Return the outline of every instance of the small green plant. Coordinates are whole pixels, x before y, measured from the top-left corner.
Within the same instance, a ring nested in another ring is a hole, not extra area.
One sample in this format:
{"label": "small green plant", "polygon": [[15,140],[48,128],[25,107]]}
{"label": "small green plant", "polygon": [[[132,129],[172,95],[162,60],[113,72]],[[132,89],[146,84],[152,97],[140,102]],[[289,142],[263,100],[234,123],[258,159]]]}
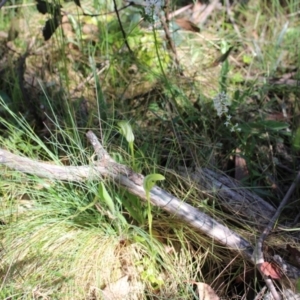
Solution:
{"label": "small green plant", "polygon": [[122,203],[132,219],[140,226],[142,226],[146,223],[147,217],[146,213],[145,212],[143,204],[140,199],[140,198],[126,191],[122,191],[124,192],[120,195],[116,196],[118,200]]}
{"label": "small green plant", "polygon": [[119,121],[118,124],[120,133],[124,136],[127,141],[128,142],[132,160],[133,169],[136,170],[135,160],[134,147],[134,135],[130,123],[126,121]]}
{"label": "small green plant", "polygon": [[[139,198],[125,191],[122,197],[121,203],[122,201],[122,203],[130,214],[131,217],[141,225],[145,224],[146,217],[144,211],[143,206]],[[128,121],[119,121],[118,124],[119,130],[123,137],[125,137],[125,138],[128,143],[130,151],[133,169],[136,171],[138,169],[135,163],[134,142],[134,136],[131,125]]]}
{"label": "small green plant", "polygon": [[[145,190],[148,204],[147,212],[148,218],[149,231],[152,238],[152,215],[151,210],[150,195],[150,191],[157,181],[166,179],[165,178],[165,177],[159,174],[148,174],[144,179],[143,186]],[[120,131],[120,132],[126,139],[129,145],[130,150],[132,158],[134,169],[136,169],[135,161],[134,156],[134,136],[131,125],[126,121],[119,121],[118,124]],[[131,211],[135,217],[135,219],[137,219],[141,220],[142,219],[140,215],[141,214],[137,215],[131,208]]]}
{"label": "small green plant", "polygon": [[220,85],[220,90],[226,93],[227,89],[227,86],[228,74],[230,70],[229,65],[228,59],[227,58],[229,54],[231,51],[232,47],[229,47],[228,43],[224,40],[222,40],[221,45],[221,52],[223,55],[221,56],[224,56],[225,54],[226,57],[219,59],[222,61],[222,65],[219,83]]}
{"label": "small green plant", "polygon": [[[240,260],[232,261],[232,252],[220,248],[209,238],[199,234],[173,217],[151,206],[151,191],[158,180],[164,180],[164,176],[155,173],[156,169],[169,172],[168,191],[238,230],[246,224],[240,216],[219,210],[216,186],[205,192],[205,200],[199,201],[198,188],[177,175],[178,167],[206,166],[228,172],[237,149],[246,162],[252,187],[264,185],[264,175],[276,180],[276,186],[285,188],[289,182],[278,163],[294,171],[300,147],[298,87],[289,85],[300,78],[297,69],[299,65],[298,44],[299,20],[291,15],[299,10],[290,8],[289,24],[278,0],[267,7],[268,13],[256,8],[257,0],[248,4],[236,14],[236,6],[231,7],[237,22],[227,22],[220,14],[226,14],[226,7],[214,11],[199,34],[182,29],[175,25],[177,17],[169,19],[170,39],[159,20],[166,19],[164,14],[180,6],[179,1],[146,0],[140,5],[131,3],[123,9],[121,0],[102,0],[89,6],[79,2],[62,3],[67,14],[61,24],[54,21],[60,17],[60,8],[56,3],[42,20],[35,9],[33,14],[28,7],[19,7],[17,11],[27,12],[26,17],[28,28],[12,41],[15,50],[2,49],[4,65],[1,72],[3,79],[0,84],[0,147],[29,158],[54,164],[78,166],[88,165],[92,146],[88,145],[84,134],[87,128],[100,132],[102,145],[108,140],[115,161],[129,166],[137,172],[147,169],[144,181],[145,202],[125,189],[105,181],[65,182],[44,179],[14,171],[0,165],[1,230],[2,260],[0,275],[2,279],[0,298],[21,298],[25,300],[42,295],[52,299],[73,299],[102,298],[101,289],[122,276],[125,269],[130,268],[130,285],[143,288],[131,299],[189,299],[198,297],[188,292],[190,282],[200,281],[214,282],[233,278],[232,270],[246,265]],[[6,7],[0,17],[1,31],[14,22],[15,8]],[[112,133],[117,128],[122,135],[128,155],[123,156],[119,142]],[[285,74],[289,74],[287,84],[279,85],[272,83],[273,76],[284,79]],[[138,132],[133,132],[133,124],[128,121],[115,122],[119,116],[124,116],[138,125]],[[220,48],[223,55],[211,64],[206,64],[217,51],[219,56]],[[235,38],[242,17],[244,23],[237,43]],[[26,51],[29,34],[37,37]],[[51,47],[41,47],[45,38],[51,38]],[[31,120],[36,107],[40,122]],[[287,106],[287,115],[278,119],[283,107]],[[263,200],[267,201],[276,194],[271,191]],[[171,53],[170,40],[174,42],[176,50]],[[101,13],[100,17],[92,17],[84,14]],[[120,21],[114,14],[114,8],[119,10]],[[178,76],[178,64],[185,76]],[[30,205],[24,210],[20,210],[27,201]],[[123,46],[126,39],[131,50]],[[46,1],[37,1],[40,8]],[[285,147],[280,153],[278,144]],[[24,57],[24,68],[19,66]],[[291,0],[291,8],[296,0]],[[124,35],[120,29],[122,22]]]}
{"label": "small green plant", "polygon": [[160,0],[146,0],[144,9],[145,17],[151,22],[153,22],[153,19],[157,18],[160,14],[163,4],[164,3]]}
{"label": "small green plant", "polygon": [[229,108],[231,105],[231,101],[229,97],[226,92],[223,91],[219,93],[213,98],[214,107],[217,112],[218,117],[226,116],[226,120],[224,123],[225,126],[230,128],[230,131],[233,132],[237,131],[241,131],[241,129],[237,123],[233,125],[231,121],[232,116],[227,112],[229,112]]}
{"label": "small green plant", "polygon": [[155,264],[155,261],[151,258],[144,257],[142,263],[143,266],[147,266],[147,268],[142,271],[141,276],[142,279],[147,282],[150,282],[151,286],[155,289],[159,289],[164,283],[164,282],[159,273]]}
{"label": "small green plant", "polygon": [[226,121],[224,123],[225,126],[230,128],[231,133],[232,132],[236,132],[241,130],[238,125],[237,123],[233,125],[231,119],[232,117],[230,113],[229,115],[229,107],[231,106],[232,102],[228,94],[227,93],[227,83],[229,71],[230,71],[229,64],[227,57],[231,51],[232,47],[229,47],[228,43],[227,42],[223,40],[221,44],[221,50],[222,54],[226,56],[222,62],[222,66],[220,76],[219,83],[220,87],[220,91],[213,99],[213,101],[214,107],[217,112],[217,116],[221,118],[222,116],[226,116]]}
{"label": "small green plant", "polygon": [[[112,218],[116,218],[122,225],[126,225],[127,223],[126,219],[124,217],[121,212],[118,211],[118,209],[115,204],[114,201],[108,192],[103,182],[102,181],[99,185],[99,197],[102,202],[104,202],[109,209],[110,213],[112,214]],[[94,199],[97,200],[97,197]]]}
{"label": "small green plant", "polygon": [[143,186],[145,190],[148,204],[148,222],[150,235],[152,238],[152,215],[151,211],[150,192],[152,188],[153,188],[157,181],[164,180],[165,180],[165,177],[163,175],[159,174],[148,174],[144,179]]}
{"label": "small green plant", "polygon": [[103,182],[100,182],[99,187],[99,196],[102,201],[106,204],[113,216],[116,214],[116,210],[114,202],[107,191],[107,190]]}

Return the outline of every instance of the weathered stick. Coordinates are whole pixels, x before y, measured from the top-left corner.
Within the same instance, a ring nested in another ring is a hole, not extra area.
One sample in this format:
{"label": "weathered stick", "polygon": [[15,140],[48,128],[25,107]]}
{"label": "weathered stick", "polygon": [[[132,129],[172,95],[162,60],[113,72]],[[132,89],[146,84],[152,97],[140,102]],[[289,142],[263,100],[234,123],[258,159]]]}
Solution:
{"label": "weathered stick", "polygon": [[[0,148],[0,164],[21,172],[30,174],[54,180],[72,181],[99,180],[104,177],[110,179],[141,199],[147,201],[146,193],[143,187],[143,182],[144,176],[136,173],[131,169],[124,165],[115,162],[109,155],[100,143],[95,135],[90,131],[86,134],[93,146],[98,157],[97,161],[88,166],[61,166],[40,162],[16,155],[6,150]],[[253,246],[246,240],[236,233],[199,210],[177,198],[171,194],[156,186],[150,191],[150,200],[152,204],[161,208],[205,234],[229,249],[237,251],[249,261],[254,263],[252,255],[254,250]],[[289,266],[293,271],[296,277],[299,276],[300,272],[296,267]]]}
{"label": "weathered stick", "polygon": [[[124,165],[114,162],[109,155],[103,148],[93,133],[90,130],[87,135],[95,150],[99,160],[88,166],[60,166],[42,162],[35,161],[25,157],[21,157],[1,148],[0,151],[0,164],[7,166],[9,168],[25,173],[29,173],[37,176],[55,180],[76,181],[81,181],[94,179],[99,180],[104,177],[108,178],[118,184],[125,188],[131,193],[146,201],[147,199],[143,185],[144,176],[136,173]],[[237,234],[204,213],[170,194],[157,186],[150,191],[150,200],[152,204],[161,208],[177,218],[186,222],[191,226],[199,230],[230,249],[239,251],[243,255],[249,260],[251,259],[253,248],[250,243]]]}
{"label": "weathered stick", "polygon": [[300,179],[300,173],[299,171],[295,180],[290,187],[284,198],[282,200],[279,206],[267,225],[259,238],[253,255],[256,263],[256,266],[263,276],[264,279],[267,285],[275,300],[281,300],[281,297],[276,290],[274,285],[271,279],[266,276],[261,269],[261,267],[265,260],[264,261],[263,248],[264,242],[267,237],[270,233],[281,213],[284,207],[288,202],[293,192],[299,183]]}
{"label": "weathered stick", "polygon": [[3,7],[8,0],[2,0],[0,3],[0,9]]}
{"label": "weathered stick", "polygon": [[190,178],[194,182],[195,182],[201,191],[210,195],[216,194],[218,196],[219,202],[224,208],[246,221],[248,221],[252,223],[255,228],[264,228],[276,211],[276,209],[260,197],[241,185],[238,181],[223,174],[215,172],[206,168],[197,168],[193,171],[181,170],[180,175]]}

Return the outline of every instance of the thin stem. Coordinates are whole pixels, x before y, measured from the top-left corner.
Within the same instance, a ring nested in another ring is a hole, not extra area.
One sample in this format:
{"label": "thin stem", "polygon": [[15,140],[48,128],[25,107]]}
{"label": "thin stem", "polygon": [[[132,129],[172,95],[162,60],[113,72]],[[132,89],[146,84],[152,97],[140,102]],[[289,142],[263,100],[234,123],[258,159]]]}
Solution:
{"label": "thin stem", "polygon": [[133,52],[130,47],[127,40],[127,37],[122,24],[119,13],[116,2],[116,0],[113,0],[115,13],[116,13],[118,21],[120,28],[121,31],[124,39],[125,44],[131,54],[133,54]]}

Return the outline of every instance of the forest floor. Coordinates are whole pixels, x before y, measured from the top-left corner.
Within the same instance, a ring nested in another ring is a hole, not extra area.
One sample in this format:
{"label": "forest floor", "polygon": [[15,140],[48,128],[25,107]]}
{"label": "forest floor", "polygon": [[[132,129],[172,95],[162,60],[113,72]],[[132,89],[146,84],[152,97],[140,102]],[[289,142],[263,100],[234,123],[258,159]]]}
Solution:
{"label": "forest floor", "polygon": [[[144,14],[144,5],[117,1],[118,15],[113,1],[49,3],[40,0],[36,2],[2,6],[0,13],[0,200],[1,278],[0,299],[220,299],[264,299],[266,281],[270,280],[278,293],[286,296],[285,290],[300,292],[297,278],[290,277],[278,261],[278,257],[300,270],[299,218],[300,214],[298,182],[293,186],[299,171],[300,138],[299,91],[300,39],[299,4],[295,1],[285,2],[251,0],[246,3],[224,2],[165,3],[153,17]],[[17,160],[17,156],[52,165],[82,167],[91,165],[95,160],[95,150],[85,135],[89,129],[95,134],[113,162],[130,167],[136,174],[151,175],[143,184],[146,193],[142,196],[108,178],[101,180],[60,180],[56,177],[51,178],[35,170],[31,172]],[[159,207],[150,193],[152,183],[229,229],[254,247],[278,208],[280,213],[263,241],[264,269],[255,268],[255,263],[221,241],[217,233],[200,230],[165,205]],[[6,162],[3,150],[16,154],[15,161]]]}

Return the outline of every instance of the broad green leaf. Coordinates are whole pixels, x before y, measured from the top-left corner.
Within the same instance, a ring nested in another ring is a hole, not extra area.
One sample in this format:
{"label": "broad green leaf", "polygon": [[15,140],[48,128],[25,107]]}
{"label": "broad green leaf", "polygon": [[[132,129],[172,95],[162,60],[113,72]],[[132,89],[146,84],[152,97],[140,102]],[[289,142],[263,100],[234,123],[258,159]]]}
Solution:
{"label": "broad green leaf", "polygon": [[158,180],[165,180],[165,178],[163,175],[159,174],[148,174],[144,179],[143,186],[145,190],[147,199],[148,201],[148,209],[147,214],[148,212],[148,218],[149,228],[151,239],[152,237],[152,218],[150,200],[150,191],[154,185],[155,185]]}
{"label": "broad green leaf", "polygon": [[108,207],[110,211],[114,216],[115,214],[115,207],[114,202],[107,191],[105,186],[102,181],[99,186],[99,196],[101,200],[103,200]]}

